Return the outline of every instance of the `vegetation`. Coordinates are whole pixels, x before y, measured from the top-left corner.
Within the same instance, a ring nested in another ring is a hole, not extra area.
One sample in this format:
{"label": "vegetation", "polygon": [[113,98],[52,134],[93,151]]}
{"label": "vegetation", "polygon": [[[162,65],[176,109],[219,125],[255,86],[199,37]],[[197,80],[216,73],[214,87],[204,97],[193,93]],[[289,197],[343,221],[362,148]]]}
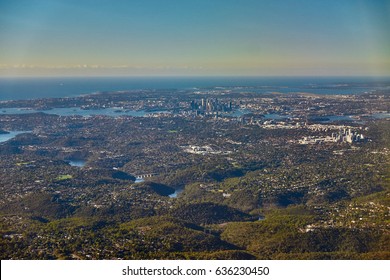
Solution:
{"label": "vegetation", "polygon": [[[236,118],[229,115],[220,119],[213,112],[200,114],[189,109],[192,99],[199,99],[199,94],[145,91],[141,92],[103,94],[62,100],[17,101],[1,104],[5,106],[48,106],[82,106],[89,108],[121,107],[125,110],[141,109],[151,111],[162,108],[176,113],[146,117],[124,116],[120,117],[96,116],[91,118],[35,114],[0,116],[0,127],[6,130],[32,131],[0,144],[0,255],[2,259],[390,259],[390,123],[388,119],[378,120],[366,117],[371,111],[385,111],[389,103],[388,93],[375,98],[371,96],[321,97],[309,95],[263,95],[248,93],[222,92],[223,103],[233,102],[233,108],[247,106],[253,110],[252,114]],[[303,146],[296,140],[308,135],[323,137],[345,125],[365,135],[367,140],[358,142],[326,142]],[[310,121],[327,113],[361,115],[365,123],[343,122],[311,127]],[[266,113],[295,114],[294,118],[278,122],[264,119]],[[80,167],[70,166],[69,159],[83,160],[87,165]],[[176,191],[181,191],[177,198],[168,197]],[[137,177],[145,178],[144,182],[135,182]],[[219,91],[211,91],[209,98]],[[317,108],[309,113],[307,108]]]}

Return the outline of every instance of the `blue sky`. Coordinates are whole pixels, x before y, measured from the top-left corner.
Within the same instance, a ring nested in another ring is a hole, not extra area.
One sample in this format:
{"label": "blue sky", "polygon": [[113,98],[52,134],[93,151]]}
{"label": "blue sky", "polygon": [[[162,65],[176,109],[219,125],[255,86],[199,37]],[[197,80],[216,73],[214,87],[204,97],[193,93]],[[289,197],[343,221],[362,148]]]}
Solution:
{"label": "blue sky", "polygon": [[166,75],[247,75],[255,76],[344,75],[390,75],[390,1],[373,0],[287,0],[283,1],[267,0],[117,0],[76,0],[0,0],[0,76],[61,76]]}

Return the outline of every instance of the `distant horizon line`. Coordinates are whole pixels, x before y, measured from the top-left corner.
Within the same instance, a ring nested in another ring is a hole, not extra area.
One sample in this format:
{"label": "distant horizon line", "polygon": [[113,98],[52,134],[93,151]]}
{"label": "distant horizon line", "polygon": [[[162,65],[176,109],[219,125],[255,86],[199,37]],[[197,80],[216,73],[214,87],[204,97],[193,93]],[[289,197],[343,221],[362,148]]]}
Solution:
{"label": "distant horizon line", "polygon": [[46,76],[42,75],[43,76],[22,75],[10,76],[0,76],[0,79],[27,79],[29,78],[34,79],[67,78],[77,79],[96,78],[160,78],[375,78],[390,78],[390,75],[87,75],[83,76],[63,75],[54,76],[50,75]]}

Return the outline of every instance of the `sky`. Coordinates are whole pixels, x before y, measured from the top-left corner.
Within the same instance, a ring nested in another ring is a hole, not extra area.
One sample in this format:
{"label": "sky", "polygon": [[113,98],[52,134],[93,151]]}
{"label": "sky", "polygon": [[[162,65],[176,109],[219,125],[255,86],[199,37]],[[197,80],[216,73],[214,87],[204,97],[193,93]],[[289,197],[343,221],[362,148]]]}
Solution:
{"label": "sky", "polygon": [[390,76],[390,0],[179,0],[0,0],[0,77],[15,76],[208,76]]}

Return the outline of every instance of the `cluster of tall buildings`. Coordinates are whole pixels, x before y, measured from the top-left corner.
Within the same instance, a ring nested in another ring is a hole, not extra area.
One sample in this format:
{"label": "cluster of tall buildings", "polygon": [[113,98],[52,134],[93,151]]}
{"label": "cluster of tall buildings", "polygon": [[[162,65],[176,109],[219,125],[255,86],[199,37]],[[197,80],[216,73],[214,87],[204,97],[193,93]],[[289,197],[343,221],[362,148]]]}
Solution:
{"label": "cluster of tall buildings", "polygon": [[350,129],[344,129],[336,133],[332,133],[332,135],[330,136],[321,137],[311,136],[305,137],[302,139],[298,141],[298,143],[303,144],[314,144],[328,142],[345,143],[349,143],[365,141],[365,137],[361,134],[354,132]]}
{"label": "cluster of tall buildings", "polygon": [[224,103],[220,102],[217,98],[213,98],[207,99],[202,98],[199,102],[199,100],[193,100],[191,103],[191,109],[194,110],[198,111],[202,113],[207,112],[228,112],[232,110],[232,102]]}
{"label": "cluster of tall buildings", "polygon": [[346,129],[343,130],[338,133],[332,133],[332,136],[331,136],[334,142],[345,142],[350,143],[357,142],[365,140],[364,136],[363,134],[359,134],[356,132],[351,132],[353,131],[349,128],[348,130]]}

